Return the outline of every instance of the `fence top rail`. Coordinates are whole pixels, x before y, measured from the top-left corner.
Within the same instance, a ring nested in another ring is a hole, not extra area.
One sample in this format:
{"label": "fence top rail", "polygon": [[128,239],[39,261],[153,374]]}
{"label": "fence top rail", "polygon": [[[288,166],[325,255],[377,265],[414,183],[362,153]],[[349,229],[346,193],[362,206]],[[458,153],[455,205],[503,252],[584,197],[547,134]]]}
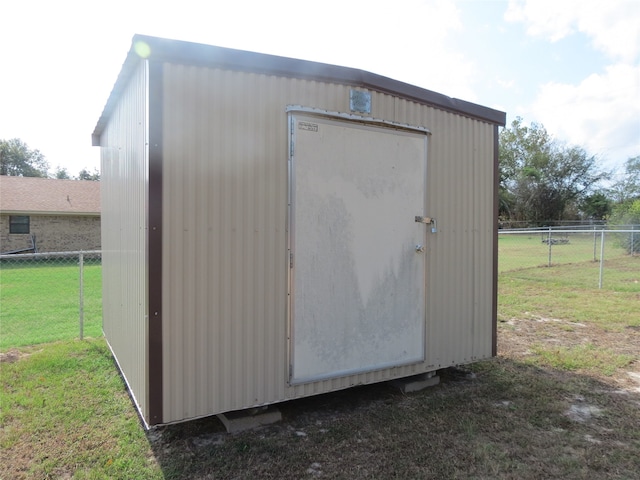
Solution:
{"label": "fence top rail", "polygon": [[529,231],[534,232],[545,231],[543,232],[562,230],[585,231],[593,232],[594,229],[599,230],[636,230],[640,229],[640,224],[629,224],[611,225],[599,224],[597,225],[576,225],[554,226],[532,227],[499,228],[500,231]]}
{"label": "fence top rail", "polygon": [[639,228],[640,224],[635,224],[631,223],[627,224],[613,224],[601,223],[579,224],[548,225],[532,227],[522,226],[517,226],[515,222],[504,221],[500,224],[509,225],[513,226],[505,226],[504,229],[524,230],[525,229],[534,230],[563,229],[582,229],[605,228],[613,229],[630,227],[633,228]]}
{"label": "fence top rail", "polygon": [[0,255],[0,260],[19,259],[32,259],[41,258],[64,257],[70,257],[79,256],[80,254],[89,255],[96,255],[101,254],[101,250],[91,250],[89,251],[78,251],[56,252],[29,253],[27,254],[16,254]]}
{"label": "fence top rail", "polygon": [[582,234],[605,233],[633,233],[640,234],[640,230],[622,229],[615,230],[603,229],[594,230],[594,229],[589,230],[579,229],[581,230],[571,229],[561,230],[555,229],[551,230],[547,229],[526,230],[522,229],[510,229],[508,230],[499,230],[498,233],[501,234],[545,234],[550,232],[555,234],[556,233],[578,233]]}

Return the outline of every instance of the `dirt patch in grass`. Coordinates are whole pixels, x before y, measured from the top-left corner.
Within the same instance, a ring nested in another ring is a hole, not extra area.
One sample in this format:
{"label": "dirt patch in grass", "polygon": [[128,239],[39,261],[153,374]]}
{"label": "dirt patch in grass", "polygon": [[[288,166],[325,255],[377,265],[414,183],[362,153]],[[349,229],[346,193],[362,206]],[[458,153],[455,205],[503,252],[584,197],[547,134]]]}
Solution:
{"label": "dirt patch in grass", "polygon": [[12,349],[6,352],[0,352],[0,363],[13,363],[19,360],[22,355],[23,355],[19,350],[15,349]]}
{"label": "dirt patch in grass", "polygon": [[629,326],[619,331],[612,331],[590,323],[543,317],[527,313],[521,318],[512,318],[499,323],[499,336],[498,351],[501,356],[565,370],[575,371],[606,382],[621,388],[633,391],[638,387],[634,374],[640,374],[640,329]]}
{"label": "dirt patch in grass", "polygon": [[37,346],[29,346],[31,347],[13,348],[8,350],[4,352],[0,352],[0,363],[14,363],[20,360],[28,357],[40,350]]}

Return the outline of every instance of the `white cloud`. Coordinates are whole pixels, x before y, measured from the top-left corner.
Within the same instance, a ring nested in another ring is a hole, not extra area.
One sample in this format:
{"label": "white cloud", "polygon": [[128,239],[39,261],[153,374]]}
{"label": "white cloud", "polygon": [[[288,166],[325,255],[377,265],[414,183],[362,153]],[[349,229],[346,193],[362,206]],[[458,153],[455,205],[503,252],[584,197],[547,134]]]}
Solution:
{"label": "white cloud", "polygon": [[640,3],[635,0],[620,0],[605,2],[598,0],[510,0],[504,17],[506,21],[525,23],[528,35],[554,42],[577,33],[585,34],[590,40],[593,48],[604,53],[613,62],[599,73],[593,73],[576,85],[560,83],[551,81],[539,87],[537,97],[528,111],[559,139],[584,147],[591,153],[601,156],[605,164],[614,165],[640,153],[640,67],[637,62],[640,51]]}
{"label": "white cloud", "polygon": [[617,0],[611,1],[589,0],[510,0],[504,19],[511,22],[524,22],[527,26],[527,33],[532,36],[544,37],[554,42],[579,31],[591,38],[594,47],[616,61],[634,62],[640,52],[640,3],[635,0]]}
{"label": "white cloud", "polygon": [[515,80],[511,79],[507,80],[497,77],[495,80],[498,85],[504,89],[508,89],[506,90],[513,89],[515,86]]}
{"label": "white cloud", "polygon": [[576,8],[578,1],[566,0],[562,2],[540,0],[536,1],[520,0],[510,0],[505,16],[505,20],[512,22],[523,22],[528,24],[527,33],[533,36],[543,36],[548,37],[552,41],[556,41],[568,35],[573,32],[573,24],[575,17]]}
{"label": "white cloud", "polygon": [[593,74],[577,85],[564,84],[551,82],[541,86],[537,99],[531,109],[536,119],[558,138],[573,144],[585,147],[591,154],[595,154],[612,163],[624,161],[628,157],[640,154],[640,66],[621,65],[609,66],[603,74]]}

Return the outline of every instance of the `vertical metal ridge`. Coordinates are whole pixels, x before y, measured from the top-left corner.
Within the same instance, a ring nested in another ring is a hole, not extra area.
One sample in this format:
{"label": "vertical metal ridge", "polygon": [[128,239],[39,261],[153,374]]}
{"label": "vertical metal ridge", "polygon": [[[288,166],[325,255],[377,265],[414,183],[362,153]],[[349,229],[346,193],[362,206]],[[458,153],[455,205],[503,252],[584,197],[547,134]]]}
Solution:
{"label": "vertical metal ridge", "polygon": [[[206,150],[203,160],[204,178],[208,186],[210,203],[207,207],[208,244],[204,246],[207,257],[207,265],[208,291],[206,307],[206,318],[213,319],[218,318],[218,311],[221,305],[220,292],[220,279],[219,274],[220,266],[217,260],[220,256],[221,231],[215,226],[220,224],[221,184],[220,177],[212,174],[210,162],[219,156],[218,150],[219,142],[213,142],[207,137],[203,142],[202,148]],[[208,365],[219,365],[219,350],[218,346],[220,335],[219,323],[210,319],[206,336],[203,340],[207,354],[204,362]],[[207,386],[204,401],[206,411],[213,411],[215,405],[213,401],[221,383],[219,368],[212,368],[207,370],[202,369],[202,377]],[[202,124],[212,125],[216,100],[210,89],[203,86],[203,103],[208,106],[202,119]],[[206,84],[212,85],[217,81],[216,72],[208,69],[205,73],[205,80]]]}

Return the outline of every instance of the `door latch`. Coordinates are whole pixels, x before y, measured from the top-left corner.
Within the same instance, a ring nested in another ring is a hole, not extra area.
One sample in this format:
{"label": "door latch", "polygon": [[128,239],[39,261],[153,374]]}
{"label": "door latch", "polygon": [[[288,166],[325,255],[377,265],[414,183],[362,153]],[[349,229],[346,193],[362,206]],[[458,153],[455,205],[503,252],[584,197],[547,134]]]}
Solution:
{"label": "door latch", "polygon": [[420,223],[428,224],[431,225],[431,233],[437,233],[437,222],[435,218],[422,216],[415,216],[415,222]]}

